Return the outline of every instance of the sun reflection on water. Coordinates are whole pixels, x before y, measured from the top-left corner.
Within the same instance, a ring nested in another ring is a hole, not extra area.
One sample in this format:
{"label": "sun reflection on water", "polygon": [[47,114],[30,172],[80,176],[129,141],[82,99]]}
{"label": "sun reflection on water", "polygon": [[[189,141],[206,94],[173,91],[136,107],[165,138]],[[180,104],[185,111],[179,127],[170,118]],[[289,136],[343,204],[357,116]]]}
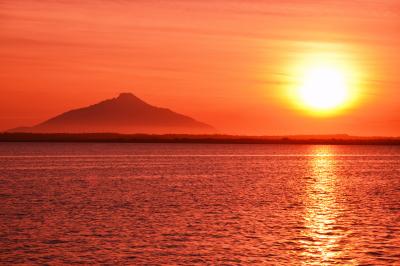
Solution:
{"label": "sun reflection on water", "polygon": [[[347,257],[343,253],[343,248],[341,245],[345,232],[340,226],[338,221],[343,211],[343,207],[338,199],[338,178],[335,171],[336,163],[336,159],[330,147],[318,147],[313,150],[313,155],[310,159],[310,173],[306,181],[306,187],[304,203],[305,205],[304,224],[304,228],[300,242],[304,251],[301,255],[305,265],[329,265]],[[351,260],[346,262],[351,265]]]}

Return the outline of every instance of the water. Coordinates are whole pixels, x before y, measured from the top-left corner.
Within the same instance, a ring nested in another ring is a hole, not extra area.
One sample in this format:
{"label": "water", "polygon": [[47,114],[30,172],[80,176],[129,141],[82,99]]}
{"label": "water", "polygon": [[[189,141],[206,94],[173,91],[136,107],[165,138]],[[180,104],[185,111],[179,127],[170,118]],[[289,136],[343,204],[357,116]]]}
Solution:
{"label": "water", "polygon": [[0,264],[109,264],[138,265],[179,264],[184,265],[207,264],[245,265],[254,264],[277,265],[389,265],[400,264],[400,147],[378,146],[253,145],[155,144],[90,144],[0,143]]}

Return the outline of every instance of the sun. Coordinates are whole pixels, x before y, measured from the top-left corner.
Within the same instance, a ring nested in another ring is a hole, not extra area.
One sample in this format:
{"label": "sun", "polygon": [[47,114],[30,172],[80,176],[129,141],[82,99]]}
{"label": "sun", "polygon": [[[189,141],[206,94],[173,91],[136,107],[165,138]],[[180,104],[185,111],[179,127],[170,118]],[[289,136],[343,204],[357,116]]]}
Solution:
{"label": "sun", "polygon": [[357,92],[358,82],[357,80],[359,75],[350,62],[346,62],[346,57],[340,54],[333,53],[327,54],[310,54],[302,59],[293,67],[291,76],[293,77],[289,90],[289,94],[292,101],[297,107],[304,110],[308,113],[314,115],[327,115],[338,114],[355,102]]}
{"label": "sun", "polygon": [[349,91],[348,84],[345,73],[337,67],[323,64],[319,64],[311,67],[305,71],[302,84],[298,89],[299,98],[304,105],[316,110],[328,110],[339,107],[345,103],[349,96]]}

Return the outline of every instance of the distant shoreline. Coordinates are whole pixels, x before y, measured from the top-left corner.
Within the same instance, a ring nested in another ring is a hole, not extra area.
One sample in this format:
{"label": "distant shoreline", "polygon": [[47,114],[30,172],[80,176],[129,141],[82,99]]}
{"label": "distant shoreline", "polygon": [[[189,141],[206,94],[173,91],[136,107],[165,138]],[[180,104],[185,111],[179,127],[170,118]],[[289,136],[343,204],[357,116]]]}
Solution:
{"label": "distant shoreline", "polygon": [[378,137],[359,137],[343,135],[304,136],[246,136],[224,135],[194,135],[172,134],[161,135],[141,134],[127,134],[105,133],[85,133],[79,134],[57,133],[52,134],[30,133],[0,133],[0,142],[63,142],[72,143],[74,142],[81,143],[171,143],[228,144],[308,144],[331,145],[400,145],[400,138]]}

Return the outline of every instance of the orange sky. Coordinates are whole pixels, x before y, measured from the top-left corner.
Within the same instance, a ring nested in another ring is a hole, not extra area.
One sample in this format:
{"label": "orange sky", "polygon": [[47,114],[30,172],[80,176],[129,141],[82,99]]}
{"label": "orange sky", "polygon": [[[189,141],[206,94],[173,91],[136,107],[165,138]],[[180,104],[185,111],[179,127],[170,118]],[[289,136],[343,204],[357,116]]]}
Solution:
{"label": "orange sky", "polygon": [[[400,0],[366,0],[362,1],[328,0],[283,0],[269,1],[247,0],[214,1],[192,0],[117,0],[59,1],[0,0],[0,130],[23,125],[33,125],[68,109],[84,106],[115,96],[120,92],[132,92],[149,103],[170,108],[215,126],[220,132],[246,134],[307,134],[346,133],[356,135],[400,135],[400,77],[399,73],[400,51]],[[290,66],[313,52],[334,53],[363,74],[358,89],[358,100],[339,114],[327,116],[314,116],[297,108],[287,99],[285,90],[293,76]]]}

